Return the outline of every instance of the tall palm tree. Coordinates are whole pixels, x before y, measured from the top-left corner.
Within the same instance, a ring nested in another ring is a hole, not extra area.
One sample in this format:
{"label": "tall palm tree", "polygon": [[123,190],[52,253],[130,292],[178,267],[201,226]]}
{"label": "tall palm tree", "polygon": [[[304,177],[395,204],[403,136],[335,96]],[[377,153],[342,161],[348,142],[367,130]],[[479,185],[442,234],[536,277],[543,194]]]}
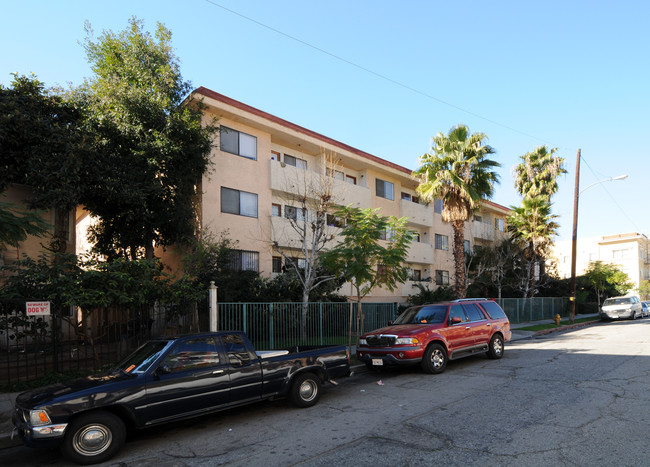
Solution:
{"label": "tall palm tree", "polygon": [[511,207],[512,211],[507,220],[508,230],[511,234],[511,238],[522,246],[526,263],[524,279],[521,285],[524,297],[533,296],[537,291],[536,285],[537,279],[535,272],[536,264],[540,264],[541,270],[540,258],[544,257],[548,252],[552,243],[552,239],[557,233],[558,225],[554,220],[559,216],[551,214],[551,203],[545,196],[540,195],[533,197],[524,197],[520,207]]}
{"label": "tall palm tree", "polygon": [[442,217],[443,221],[451,223],[454,231],[453,253],[455,268],[455,290],[458,297],[462,299],[466,295],[464,244],[464,224],[475,210],[479,208],[482,200],[491,197],[494,192],[494,185],[499,182],[499,176],[493,169],[501,165],[486,157],[495,152],[493,148],[482,143],[487,139],[487,135],[479,132],[471,134],[467,125],[459,124],[451,129],[447,135],[440,133],[433,137],[431,150],[419,158],[420,167],[412,174],[420,180],[417,190],[424,200],[432,202],[437,198],[443,200]]}
{"label": "tall palm tree", "polygon": [[515,187],[519,193],[523,196],[535,197],[541,195],[549,198],[558,191],[557,177],[561,174],[567,173],[564,164],[565,159],[555,155],[557,148],[548,149],[546,145],[542,145],[531,152],[527,153],[520,157],[522,162],[514,168],[513,173],[515,181]]}

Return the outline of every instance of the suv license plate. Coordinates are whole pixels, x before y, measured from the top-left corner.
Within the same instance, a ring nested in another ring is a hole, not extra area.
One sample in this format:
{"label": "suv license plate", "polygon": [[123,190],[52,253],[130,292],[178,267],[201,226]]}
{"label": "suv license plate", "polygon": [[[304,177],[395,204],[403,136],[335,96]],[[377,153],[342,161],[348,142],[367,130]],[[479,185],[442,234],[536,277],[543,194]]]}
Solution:
{"label": "suv license plate", "polygon": [[383,360],[381,359],[372,359],[372,365],[375,366],[383,366]]}

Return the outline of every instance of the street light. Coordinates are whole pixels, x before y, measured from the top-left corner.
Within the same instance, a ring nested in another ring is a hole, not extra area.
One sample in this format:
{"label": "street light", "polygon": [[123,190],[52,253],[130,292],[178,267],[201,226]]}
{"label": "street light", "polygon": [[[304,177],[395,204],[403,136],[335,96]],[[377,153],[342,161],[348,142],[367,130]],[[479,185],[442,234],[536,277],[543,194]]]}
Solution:
{"label": "street light", "polygon": [[570,298],[571,303],[570,310],[570,323],[574,323],[575,317],[576,293],[576,267],[577,245],[577,231],[578,213],[579,195],[588,189],[598,184],[606,182],[626,179],[629,176],[626,174],[597,181],[588,186],[581,191],[579,189],[579,179],[581,150],[578,149],[577,153],[575,182],[574,205],[573,226],[572,237],[572,257],[571,261]]}

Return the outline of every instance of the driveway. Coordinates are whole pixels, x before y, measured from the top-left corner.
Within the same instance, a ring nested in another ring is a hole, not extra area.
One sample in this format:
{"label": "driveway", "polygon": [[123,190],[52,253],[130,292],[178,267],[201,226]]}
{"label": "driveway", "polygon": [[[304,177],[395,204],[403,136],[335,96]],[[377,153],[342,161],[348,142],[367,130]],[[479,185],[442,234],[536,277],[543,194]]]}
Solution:
{"label": "driveway", "polygon": [[[309,409],[293,409],[283,401],[263,403],[133,435],[119,455],[106,465],[143,466],[281,466],[472,465],[517,466],[546,465],[646,465],[650,450],[647,439],[650,415],[650,319],[599,324],[531,340],[522,340],[507,345],[503,360],[492,360],[479,356],[450,362],[443,375],[426,375],[417,368],[365,373],[340,381],[338,386],[326,385],[320,403]],[[21,446],[0,451],[1,466],[65,465],[56,451],[35,451]]]}

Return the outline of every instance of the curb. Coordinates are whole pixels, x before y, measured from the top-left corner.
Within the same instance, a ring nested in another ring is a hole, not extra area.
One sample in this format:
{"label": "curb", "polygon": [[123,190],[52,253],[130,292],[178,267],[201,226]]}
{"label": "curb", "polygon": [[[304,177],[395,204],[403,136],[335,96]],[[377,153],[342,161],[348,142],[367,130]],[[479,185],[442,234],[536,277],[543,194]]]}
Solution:
{"label": "curb", "polygon": [[538,331],[533,334],[532,337],[536,337],[556,332],[566,331],[595,324],[600,322],[600,320],[594,320],[592,321],[588,321],[580,323],[576,323],[558,327],[559,328],[551,328],[543,330]]}

